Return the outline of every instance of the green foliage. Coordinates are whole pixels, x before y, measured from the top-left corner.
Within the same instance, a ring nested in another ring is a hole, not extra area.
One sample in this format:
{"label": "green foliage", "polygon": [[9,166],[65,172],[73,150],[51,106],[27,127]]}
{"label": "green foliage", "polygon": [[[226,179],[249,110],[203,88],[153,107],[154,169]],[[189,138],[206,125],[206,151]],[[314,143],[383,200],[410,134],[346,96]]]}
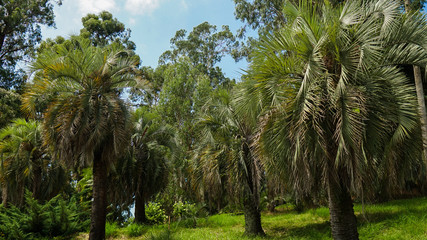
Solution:
{"label": "green foliage", "polygon": [[[194,137],[196,133],[195,124],[197,113],[205,103],[207,99],[219,86],[214,83],[215,79],[212,79],[193,65],[188,58],[182,58],[177,63],[166,65],[163,73],[164,81],[161,93],[160,91],[158,106],[155,108],[165,121],[176,129],[175,139],[176,147],[171,158],[172,162],[172,167],[176,169],[171,177],[172,181],[175,181],[172,186],[180,189],[168,189],[174,191],[183,191],[184,199],[195,201],[193,191],[191,188],[192,183],[183,181],[191,181],[190,164],[189,153],[194,147]],[[172,206],[176,199],[172,199],[171,204]]]}
{"label": "green foliage", "polygon": [[149,202],[145,208],[147,220],[152,224],[161,224],[165,222],[167,218],[166,214],[164,208],[163,210],[160,204],[153,202]]}
{"label": "green foliage", "polygon": [[182,29],[177,31],[174,37],[171,39],[172,49],[165,52],[159,57],[159,64],[165,64],[169,62],[176,62],[183,57],[188,57],[194,66],[200,66],[205,73],[211,72],[215,72],[214,66],[227,54],[231,54],[239,45],[228,26],[222,26],[222,31],[217,31],[217,27],[206,22],[204,22],[193,28],[192,32],[187,35],[186,30]]}
{"label": "green foliage", "polygon": [[95,46],[105,46],[114,42],[125,45],[126,49],[133,50],[136,48],[135,43],[130,40],[130,29],[125,29],[124,24],[119,21],[115,18],[113,18],[112,14],[106,11],[103,11],[98,14],[89,14],[82,18],[83,29],[80,30],[80,36],[85,38],[89,38]]}
{"label": "green foliage", "polygon": [[119,232],[119,228],[116,222],[107,222],[105,226],[105,237],[108,238],[113,238],[118,236]]}
{"label": "green foliage", "polygon": [[172,237],[172,234],[170,230],[169,229],[165,229],[167,230],[164,230],[156,234],[151,234],[148,239],[151,240],[169,240],[176,239]]}
{"label": "green foliage", "polygon": [[[373,2],[349,1],[343,9],[333,8],[329,5],[324,6],[321,13],[316,13],[316,8],[307,0],[300,7],[288,4],[285,8],[289,24],[280,31],[264,37],[253,55],[251,66],[245,82],[252,102],[262,102],[267,112],[260,123],[261,135],[257,144],[264,154],[265,166],[271,171],[282,170],[283,174],[291,178],[297,192],[313,193],[325,189],[318,184],[329,176],[347,175],[341,181],[356,194],[367,193],[378,174],[384,174],[390,186],[401,184],[403,169],[411,168],[415,169],[418,164],[421,144],[413,144],[418,138],[418,120],[414,90],[398,65],[404,62],[424,66],[427,53],[422,46],[426,43],[426,32],[425,18],[418,15],[407,16],[402,14],[399,1],[379,1],[377,5]],[[354,44],[367,46],[356,50]],[[370,14],[380,10],[383,15]],[[363,16],[363,21],[355,16]],[[382,46],[377,48],[373,42]],[[300,25],[303,18],[305,23]]]}
{"label": "green foliage", "polygon": [[128,225],[125,230],[127,236],[132,237],[137,237],[142,235],[145,231],[145,227],[142,225],[134,223],[132,223]]}
{"label": "green foliage", "polygon": [[17,62],[23,60],[29,60],[34,53],[35,47],[41,40],[41,25],[54,26],[54,20],[53,3],[56,2],[60,5],[62,1],[46,0],[31,0],[27,1],[13,0],[2,0],[0,3],[1,28],[0,29],[0,88],[10,89],[12,88],[19,89],[25,80],[23,71],[16,68]]}
{"label": "green foliage", "polygon": [[4,127],[8,124],[14,119],[22,116],[22,114],[20,110],[21,101],[20,99],[20,95],[12,91],[8,91],[2,88],[0,88],[0,129]]}
{"label": "green foliage", "polygon": [[204,213],[203,208],[195,204],[195,203],[191,204],[187,202],[177,201],[173,206],[173,217],[178,220],[179,224],[188,227],[196,227],[198,223],[198,218],[201,217],[205,217]]}
{"label": "green foliage", "polygon": [[33,196],[39,200],[48,200],[60,192],[66,185],[68,179],[64,169],[53,159],[47,149],[42,146],[42,136],[41,123],[34,120],[18,119],[14,120],[10,125],[0,130],[0,160],[1,158],[0,175],[5,198],[2,203],[10,202],[17,205],[21,205],[23,201],[24,188],[27,187],[32,190]]}
{"label": "green foliage", "polygon": [[81,171],[80,177],[81,175],[81,178],[77,183],[76,187],[78,192],[79,200],[83,202],[91,200],[92,196],[93,184],[93,176],[92,169],[90,168],[86,168]]}
{"label": "green foliage", "polygon": [[195,203],[191,204],[187,202],[177,201],[173,206],[173,216],[179,219],[179,220],[189,218],[193,218],[197,217],[198,208],[197,207]]}
{"label": "green foliage", "polygon": [[[94,175],[94,181],[100,181],[93,184],[101,188],[93,188],[93,192],[107,192],[106,185],[108,169],[111,163],[115,162],[126,147],[129,139],[129,129],[130,121],[127,105],[120,96],[121,91],[127,87],[143,87],[144,83],[138,76],[137,66],[140,62],[132,57],[131,53],[116,45],[109,46],[102,48],[93,46],[89,40],[77,38],[70,41],[71,47],[60,45],[57,50],[53,49],[46,49],[32,64],[31,69],[36,73],[33,82],[28,84],[26,93],[23,98],[23,107],[29,115],[35,115],[37,101],[41,99],[49,99],[47,108],[44,112],[44,141],[62,161],[70,167],[85,166],[92,162]],[[92,206],[101,208],[100,212],[93,212],[92,219],[97,215],[101,215],[100,219],[105,218],[106,207],[103,202],[107,196],[103,194],[95,194],[93,198]],[[97,232],[102,235],[105,221],[95,219],[92,223],[92,233]]]}
{"label": "green foliage", "polygon": [[[286,24],[287,20],[286,16],[283,11],[285,4],[286,0],[234,0],[235,5],[235,18],[245,23],[245,27],[241,31],[243,34],[247,27],[257,30],[261,33],[270,32],[278,29]],[[424,7],[426,0],[411,0],[411,9],[421,9]],[[329,0],[329,2],[335,6],[347,0]],[[299,0],[287,0],[298,5]],[[321,4],[325,1],[311,1],[315,4]]]}
{"label": "green foliage", "polygon": [[[45,136],[45,140],[56,153],[61,152],[61,159],[70,166],[85,165],[92,160],[94,151],[111,151],[103,154],[107,158],[115,158],[118,149],[122,150],[127,138],[128,122],[128,111],[124,102],[119,96],[120,90],[126,87],[143,85],[144,83],[138,79],[136,66],[139,62],[131,57],[129,52],[113,46],[104,48],[93,47],[87,39],[74,39],[70,41],[72,47],[60,45],[58,50],[48,49],[38,56],[37,61],[32,63],[32,70],[37,73],[33,82],[28,84],[26,92],[23,97],[23,106],[28,114],[35,115],[36,104],[39,99],[49,99],[48,107],[44,112]],[[82,75],[91,77],[81,78]],[[58,128],[51,128],[54,124]],[[52,99],[48,96],[57,96]],[[73,129],[79,129],[76,133]],[[102,67],[103,71],[99,71]]]}
{"label": "green foliage", "polygon": [[79,203],[73,197],[69,200],[65,200],[59,195],[53,198],[49,201],[41,205],[38,201],[31,197],[31,195],[28,191],[25,196],[26,202],[24,209],[20,209],[12,205],[11,207],[7,208],[0,206],[0,235],[5,239],[36,239],[42,237],[47,237],[68,236],[80,231],[86,231],[89,225],[89,221],[85,212],[86,209],[82,209]]}

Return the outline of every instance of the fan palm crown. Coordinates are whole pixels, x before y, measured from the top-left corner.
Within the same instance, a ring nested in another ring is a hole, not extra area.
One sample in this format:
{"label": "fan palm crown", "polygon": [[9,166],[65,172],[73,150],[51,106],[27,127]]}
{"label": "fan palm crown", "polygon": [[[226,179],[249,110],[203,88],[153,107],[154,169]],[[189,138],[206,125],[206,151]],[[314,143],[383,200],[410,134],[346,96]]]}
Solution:
{"label": "fan palm crown", "polygon": [[23,108],[29,113],[34,114],[37,101],[43,100],[47,102],[47,108],[43,111],[45,143],[50,146],[61,160],[71,165],[93,163],[94,182],[93,189],[92,221],[90,239],[103,239],[105,234],[106,194],[105,186],[108,166],[115,160],[129,139],[129,116],[126,104],[120,97],[121,89],[144,84],[138,77],[138,60],[131,57],[130,52],[121,49],[114,45],[101,48],[92,46],[88,40],[82,39],[72,39],[71,44],[61,45],[54,49],[49,49],[43,52],[32,65],[32,69],[35,73],[34,82],[28,86],[23,97]]}
{"label": "fan palm crown", "polygon": [[[284,28],[263,38],[255,51],[244,83],[251,101],[263,106],[265,110],[257,140],[259,153],[267,156],[265,163],[267,169],[283,169],[289,176],[297,193],[311,192],[324,185],[328,194],[333,238],[339,239],[357,239],[358,235],[352,206],[351,193],[360,194],[375,175],[374,171],[382,162],[398,160],[403,146],[407,145],[412,133],[419,128],[413,87],[407,85],[407,78],[398,67],[399,63],[425,66],[427,57],[426,44],[426,26],[424,17],[417,15],[402,15],[399,1],[347,1],[341,8],[333,8],[326,0],[324,4],[312,5],[311,1],[300,1],[299,7],[287,3],[283,10],[289,22]],[[416,158],[419,153],[419,147],[414,146],[412,153]]]}

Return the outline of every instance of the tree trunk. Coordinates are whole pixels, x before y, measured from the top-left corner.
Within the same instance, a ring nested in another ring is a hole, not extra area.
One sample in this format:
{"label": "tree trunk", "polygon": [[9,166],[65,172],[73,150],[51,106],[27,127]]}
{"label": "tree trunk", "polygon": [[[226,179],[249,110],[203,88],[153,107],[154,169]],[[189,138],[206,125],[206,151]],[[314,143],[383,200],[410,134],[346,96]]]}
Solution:
{"label": "tree trunk", "polygon": [[139,193],[138,191],[135,197],[135,223],[141,224],[143,223],[147,223],[147,221],[145,213],[145,203],[142,192],[142,189],[140,189]]}
{"label": "tree trunk", "polygon": [[[245,226],[245,234],[252,235],[265,235],[261,223],[261,217],[259,205],[259,198],[260,192],[258,186],[258,180],[256,171],[255,160],[250,151],[249,144],[244,144],[243,149],[245,160],[246,167],[248,171],[249,176],[246,177],[247,185],[246,194],[244,194],[245,198],[243,201],[244,206]],[[249,139],[249,137],[246,138]]]}
{"label": "tree trunk", "polygon": [[33,198],[37,200],[41,200],[41,193],[40,188],[41,190],[42,173],[42,169],[40,165],[40,164],[37,163],[37,160],[33,161],[34,166],[33,185],[32,191],[33,197]]}
{"label": "tree trunk", "polygon": [[245,228],[245,234],[250,235],[265,235],[261,223],[261,216],[259,206],[260,205],[255,203],[250,199],[252,198],[249,198],[244,201],[244,208]]}
{"label": "tree trunk", "polygon": [[333,239],[338,240],[358,240],[357,223],[353,208],[353,203],[349,192],[346,186],[343,185],[339,178],[338,183],[333,177],[329,177],[328,182],[328,191],[329,203],[330,219],[332,235]]}
{"label": "tree trunk", "polygon": [[89,240],[101,240],[105,239],[105,230],[107,206],[106,184],[107,178],[107,167],[103,160],[102,155],[102,151],[98,151],[100,152],[95,153],[93,161],[93,198],[91,214],[91,225],[90,229]]}
{"label": "tree trunk", "polygon": [[[427,166],[427,115],[425,103],[425,97],[423,89],[422,78],[420,67],[414,65],[413,68],[414,74],[414,78],[416,90],[418,103],[418,110],[420,117],[421,129],[423,144],[423,159],[425,163],[426,168]],[[411,6],[411,1],[409,0],[404,0],[405,9],[406,13],[410,13],[412,10],[410,4]]]}
{"label": "tree trunk", "polygon": [[18,192],[16,202],[12,202],[15,206],[15,204],[19,207],[23,206],[25,201],[24,202],[25,194],[25,183],[21,181],[17,183],[17,189],[18,187],[17,194]]}
{"label": "tree trunk", "polygon": [[[147,223],[147,221],[145,213],[145,209],[144,188],[144,182],[146,178],[145,170],[144,168],[144,164],[147,160],[148,155],[145,150],[146,148],[144,144],[142,148],[137,154],[137,163],[138,172],[137,170],[138,176],[137,189],[135,195],[135,222],[140,224],[143,223]],[[147,130],[147,127],[144,132],[144,135]]]}
{"label": "tree trunk", "polygon": [[418,107],[420,118],[421,128],[423,143],[423,157],[426,167],[427,165],[427,116],[425,102],[424,98],[425,99],[422,82],[421,71],[419,66],[413,66],[414,72],[414,77],[417,95],[417,97],[419,108]]}
{"label": "tree trunk", "polygon": [[1,33],[0,34],[0,53],[3,47],[4,42],[6,35],[7,34],[3,32]]}
{"label": "tree trunk", "polygon": [[7,183],[3,183],[2,186],[2,203],[3,207],[7,207],[8,199],[8,188]]}

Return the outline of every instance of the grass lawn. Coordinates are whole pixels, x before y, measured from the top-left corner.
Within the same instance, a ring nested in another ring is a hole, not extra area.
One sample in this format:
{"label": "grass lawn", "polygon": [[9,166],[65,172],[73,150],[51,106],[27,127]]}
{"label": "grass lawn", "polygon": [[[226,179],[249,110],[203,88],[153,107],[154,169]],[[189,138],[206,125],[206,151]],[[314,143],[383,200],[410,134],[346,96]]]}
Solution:
{"label": "grass lawn", "polygon": [[[107,227],[107,235],[114,236],[109,239],[181,239],[185,240],[198,239],[208,240],[227,239],[330,239],[329,213],[327,208],[321,208],[308,210],[302,213],[298,213],[290,206],[284,205],[277,208],[278,211],[274,213],[263,213],[262,218],[262,224],[267,236],[265,237],[248,237],[243,235],[244,231],[244,220],[243,215],[221,214],[198,220],[197,227],[192,227],[189,221],[178,222],[171,225],[169,234],[167,225],[153,226],[136,226],[120,229],[110,226]],[[413,240],[420,239],[427,239],[427,198],[417,198],[406,200],[397,200],[381,204],[369,205],[365,205],[365,213],[362,215],[362,204],[355,204],[355,211],[357,216],[360,239],[409,239]],[[137,233],[133,236],[143,234],[138,237],[129,237],[130,232]],[[80,237],[85,238],[81,234]]]}

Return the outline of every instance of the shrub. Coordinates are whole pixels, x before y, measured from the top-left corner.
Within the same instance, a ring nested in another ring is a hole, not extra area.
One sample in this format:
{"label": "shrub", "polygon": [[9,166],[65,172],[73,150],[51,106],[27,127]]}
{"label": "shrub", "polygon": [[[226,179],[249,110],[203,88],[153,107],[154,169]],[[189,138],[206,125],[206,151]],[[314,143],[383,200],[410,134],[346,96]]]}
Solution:
{"label": "shrub", "polygon": [[197,210],[198,210],[195,204],[191,204],[189,203],[178,201],[180,202],[176,202],[173,206],[173,216],[179,220],[190,218],[194,218],[197,217]]}
{"label": "shrub", "polygon": [[81,210],[79,205],[74,198],[67,201],[58,196],[43,204],[41,204],[31,196],[31,192],[26,192],[25,197],[25,205],[23,209],[20,209],[12,205],[8,209],[0,205],[0,239],[38,239],[42,238],[51,239],[58,236],[67,236],[77,232],[86,230],[89,225],[89,220],[85,217],[85,213]]}
{"label": "shrub", "polygon": [[148,221],[152,224],[160,224],[165,222],[167,218],[164,209],[162,209],[160,204],[151,202],[146,206],[146,216]]}
{"label": "shrub", "polygon": [[173,217],[186,227],[195,227],[197,224],[197,218],[199,217],[199,213],[202,208],[197,207],[196,204],[192,204],[185,202],[184,202],[178,201],[180,202],[176,202],[173,206]]}

